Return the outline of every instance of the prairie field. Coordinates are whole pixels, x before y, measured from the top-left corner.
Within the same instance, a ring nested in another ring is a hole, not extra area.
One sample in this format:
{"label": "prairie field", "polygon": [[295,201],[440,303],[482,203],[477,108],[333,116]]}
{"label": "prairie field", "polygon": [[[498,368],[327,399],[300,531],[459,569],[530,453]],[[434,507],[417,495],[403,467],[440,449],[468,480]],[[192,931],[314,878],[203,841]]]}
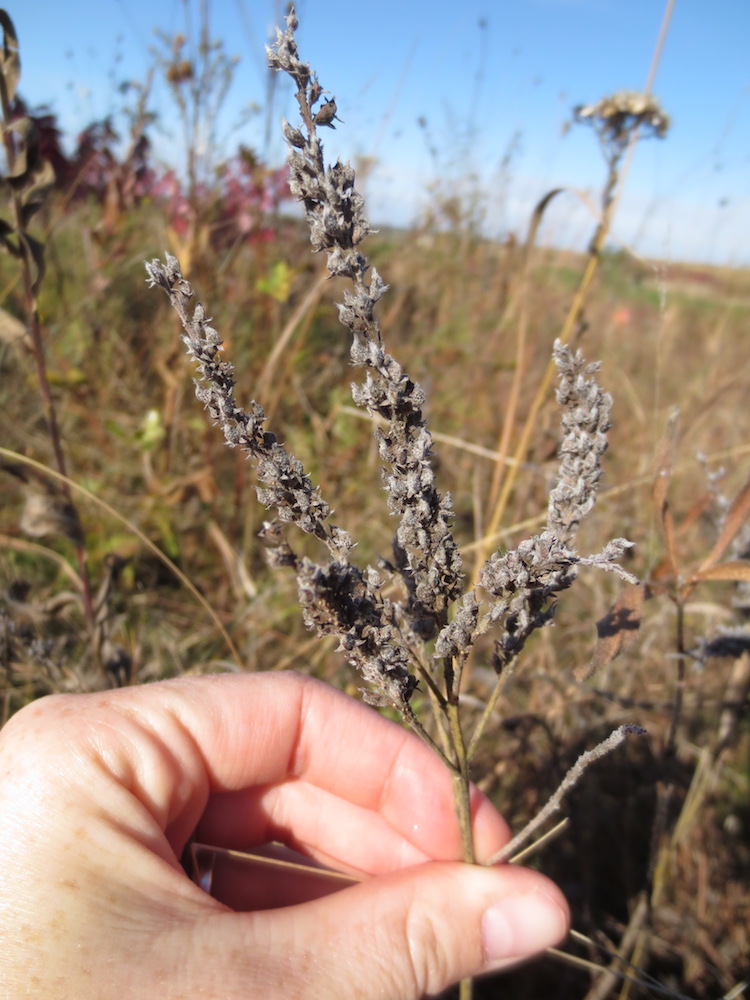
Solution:
{"label": "prairie field", "polygon": [[[531,636],[496,704],[475,755],[472,777],[518,829],[539,811],[578,756],[625,722],[647,729],[592,765],[562,804],[569,823],[528,860],[560,883],[573,908],[573,927],[587,937],[564,945],[578,963],[551,954],[500,979],[475,984],[475,996],[582,998],[676,996],[707,1000],[729,995],[750,969],[750,685],[748,481],[750,446],[748,339],[750,272],[641,258],[603,243],[594,253],[539,245],[524,232],[500,242],[485,238],[459,206],[439,205],[410,229],[384,228],[368,237],[363,250],[389,287],[376,311],[386,347],[424,391],[438,487],[450,495],[467,584],[476,583],[483,561],[541,530],[556,471],[561,419],[550,366],[555,339],[562,336],[600,368],[597,379],[614,400],[601,490],[577,537],[581,553],[599,552],[611,537],[631,540],[622,562],[641,587],[586,566],[555,602],[554,621]],[[227,448],[193,392],[195,369],[180,340],[181,326],[165,295],[147,286],[143,263],[168,251],[178,258],[235,368],[237,401],[262,405],[269,429],[296,455],[357,544],[353,559],[362,566],[390,558],[394,523],[387,507],[372,418],[352,403],[348,333],[337,319],[344,279],[329,278],[287,187],[286,173],[241,149],[211,186],[182,186],[148,162],[145,117],[124,149],[100,130],[50,178],[28,228],[39,251],[0,256],[0,692],[3,721],[29,701],[51,692],[79,692],[212,671],[302,670],[358,697],[359,680],[332,638],[315,637],[302,621],[294,572],[269,566],[259,533],[271,515],[255,494],[256,475],[244,452]],[[490,636],[478,641],[464,669],[462,699],[469,713],[486,705],[496,681]],[[295,551],[314,553],[316,539],[295,535]],[[422,685],[411,698],[416,713],[428,699]],[[14,227],[10,194],[2,216]]]}

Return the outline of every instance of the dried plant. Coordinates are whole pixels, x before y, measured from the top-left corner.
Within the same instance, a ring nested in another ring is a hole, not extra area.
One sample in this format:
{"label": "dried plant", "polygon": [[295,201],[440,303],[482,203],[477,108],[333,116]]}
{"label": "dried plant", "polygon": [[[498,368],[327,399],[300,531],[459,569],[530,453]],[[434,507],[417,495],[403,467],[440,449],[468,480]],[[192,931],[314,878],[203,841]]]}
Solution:
{"label": "dried plant", "polygon": [[608,172],[601,199],[601,217],[590,244],[591,259],[598,259],[602,252],[611,227],[623,158],[639,138],[651,136],[662,139],[666,137],[672,122],[657,100],[652,94],[630,91],[622,91],[601,99],[594,105],[580,105],[573,109],[574,118],[577,122],[591,125],[595,132],[607,164]]}
{"label": "dried plant", "polygon": [[624,151],[636,131],[640,130],[659,138],[665,138],[671,124],[669,116],[663,111],[657,98],[650,94],[633,91],[620,91],[610,96],[606,96],[593,105],[579,105],[574,110],[576,121],[592,123],[603,149],[608,153],[607,157],[610,161]]}
{"label": "dried plant", "polygon": [[23,285],[25,316],[47,428],[56,467],[63,478],[60,489],[46,483],[43,492],[27,491],[26,520],[33,527],[32,534],[61,533],[73,542],[77,559],[85,616],[93,629],[95,615],[83,536],[73,497],[66,482],[66,461],[56,408],[47,372],[42,324],[39,313],[38,294],[44,275],[45,243],[29,231],[32,221],[44,204],[55,180],[54,169],[41,152],[37,125],[29,115],[25,114],[17,96],[21,67],[18,39],[13,22],[5,10],[0,10],[0,24],[3,34],[3,45],[0,54],[0,107],[5,159],[5,175],[0,177],[0,185],[8,196],[9,218],[0,218],[0,248],[19,261]]}
{"label": "dried plant", "polygon": [[[464,589],[460,555],[451,530],[452,499],[438,491],[431,462],[432,442],[423,413],[425,394],[385,349],[375,310],[387,287],[358,247],[371,231],[348,163],[326,167],[317,126],[333,124],[336,106],[308,65],[299,59],[294,33],[298,23],[293,9],[268,56],[270,67],[287,73],[294,80],[301,123],[281,125],[289,147],[290,188],[305,208],[313,251],[326,253],[328,275],[351,282],[338,307],[340,321],[351,332],[350,360],[364,375],[351,389],[356,404],[386,424],[375,432],[383,465],[383,486],[397,526],[389,559],[361,568],[352,561],[353,539],[331,520],[332,508],[296,459],[265,426],[265,413],[255,401],[245,410],[235,400],[233,366],[220,358],[222,342],[201,304],[189,309],[193,291],[173,256],[146,264],[150,284],[165,289],[182,322],[185,347],[198,367],[197,394],[230,447],[241,447],[256,465],[259,499],[277,515],[262,531],[272,565],[290,567],[296,572],[299,601],[306,624],[321,636],[333,636],[366,683],[365,697],[371,704],[393,708],[439,753],[453,775],[465,860],[475,860],[470,830],[469,785],[471,759],[504,686],[531,634],[553,621],[557,596],[572,584],[580,566],[597,566],[635,582],[617,563],[629,542],[614,538],[599,554],[583,557],[575,550],[577,529],[596,501],[612,401],[596,382],[597,365],[587,365],[581,354],[557,342],[553,353],[560,380],[557,396],[563,411],[563,436],[557,482],[549,497],[546,529],[511,551],[497,552],[487,560],[480,577],[481,588]],[[478,639],[492,629],[497,633],[493,661],[498,683],[469,739],[469,718],[459,714],[462,675]],[[320,540],[328,554],[318,562],[296,553],[283,528],[289,523]],[[542,822],[588,763],[621,741],[631,729],[623,727],[578,763],[551,801]],[[410,701],[421,683],[433,708],[432,722],[418,719]],[[391,599],[385,583],[400,580],[402,599]]]}
{"label": "dried plant", "polygon": [[[665,553],[643,586],[623,590],[619,604],[630,609],[630,629],[639,627],[644,601],[663,597],[674,606],[672,653],[674,672],[671,717],[657,766],[659,770],[647,880],[641,894],[652,914],[678,877],[679,852],[674,849],[707,805],[722,775],[727,751],[740,737],[740,724],[750,688],[750,637],[746,625],[722,630],[710,640],[701,637],[691,649],[688,637],[689,598],[699,586],[733,583],[737,587],[736,602],[742,610],[744,593],[750,581],[750,529],[746,523],[750,509],[750,478],[746,481],[732,500],[718,493],[715,478],[705,496],[700,498],[682,524],[677,524],[669,496],[679,437],[679,411],[672,414],[657,454],[652,490],[652,501]],[[680,802],[678,750],[682,731],[690,725],[684,711],[691,663],[703,666],[708,657],[732,659],[714,735],[703,747],[692,771],[689,792]],[[715,542],[697,566],[685,562],[680,543],[699,511],[714,521]],[[652,941],[644,939],[639,946],[639,960],[645,963]],[[617,604],[606,620],[619,612]]]}

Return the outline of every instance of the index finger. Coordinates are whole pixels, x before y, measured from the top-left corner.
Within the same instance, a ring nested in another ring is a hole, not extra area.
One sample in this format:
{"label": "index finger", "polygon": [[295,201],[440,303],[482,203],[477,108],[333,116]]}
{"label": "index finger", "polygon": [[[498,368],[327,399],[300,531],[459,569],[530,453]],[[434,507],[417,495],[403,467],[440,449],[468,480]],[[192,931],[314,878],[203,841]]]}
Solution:
{"label": "index finger", "polygon": [[[218,846],[241,848],[270,839],[281,839],[329,863],[350,865],[360,871],[375,873],[427,860],[452,860],[461,858],[461,836],[455,812],[452,780],[444,763],[411,732],[381,716],[374,710],[324,684],[301,676],[272,674],[250,677],[263,686],[265,711],[261,725],[252,735],[256,754],[251,773],[240,774],[211,801],[198,834]],[[504,844],[510,835],[506,824],[485,797],[472,789],[473,826],[477,858],[487,857]]]}

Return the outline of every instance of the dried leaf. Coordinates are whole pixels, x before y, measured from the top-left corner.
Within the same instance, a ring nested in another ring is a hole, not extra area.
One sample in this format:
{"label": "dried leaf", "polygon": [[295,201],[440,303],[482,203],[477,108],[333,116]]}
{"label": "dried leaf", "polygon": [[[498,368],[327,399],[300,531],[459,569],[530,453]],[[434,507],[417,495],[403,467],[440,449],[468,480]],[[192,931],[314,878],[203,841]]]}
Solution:
{"label": "dried leaf", "polygon": [[34,214],[43,206],[46,196],[55,183],[55,175],[53,167],[49,161],[40,159],[30,174],[21,193],[21,210],[22,225],[26,228]]}
{"label": "dried leaf", "polygon": [[13,161],[13,169],[6,174],[6,181],[15,191],[23,187],[28,169],[33,166],[37,158],[37,145],[35,141],[35,125],[29,117],[24,116],[13,120],[5,126],[7,132],[15,133],[17,137],[15,155]]}
{"label": "dried leaf", "polygon": [[675,580],[675,574],[673,565],[668,557],[664,555],[653,568],[650,573],[650,580],[652,584],[657,585],[667,586]]}
{"label": "dried leaf", "polygon": [[35,295],[38,290],[45,272],[44,248],[44,244],[25,233],[24,238],[27,244],[31,254],[31,260],[29,264],[31,274],[32,290]]}
{"label": "dried leaf", "polygon": [[536,205],[532,214],[525,244],[525,253],[527,260],[536,241],[537,234],[545,212],[550,203],[557,195],[565,192],[567,188],[554,188],[547,192],[539,201]]}
{"label": "dried leaf", "polygon": [[681,521],[678,527],[677,534],[681,537],[685,535],[693,525],[697,522],[712,508],[714,501],[713,495],[705,493],[694,502]]}
{"label": "dried leaf", "polygon": [[734,560],[721,564],[701,569],[691,577],[690,583],[715,581],[750,582],[750,560]]}
{"label": "dried leaf", "polygon": [[3,31],[3,45],[0,57],[0,72],[4,78],[6,94],[9,103],[13,101],[16,93],[21,70],[18,40],[13,22],[5,10],[0,9],[0,25]]}
{"label": "dried leaf", "polygon": [[62,497],[49,493],[40,493],[27,488],[24,506],[19,525],[24,533],[33,538],[58,535],[66,537],[76,545],[83,545],[83,532],[76,508]]}
{"label": "dried leaf", "polygon": [[698,570],[698,576],[717,564],[729,545],[742,527],[750,512],[750,477],[745,484],[733,502],[727,514],[724,525],[715,545]]}
{"label": "dried leaf", "polygon": [[574,674],[579,682],[586,680],[605,666],[621,653],[632,647],[636,641],[641,622],[643,605],[647,596],[646,588],[642,583],[626,588],[622,591],[606,615],[596,622],[598,640],[591,662],[586,666],[578,669]]}
{"label": "dried leaf", "polygon": [[4,248],[14,257],[19,258],[23,255],[16,232],[14,228],[4,220],[0,219],[0,249]]}

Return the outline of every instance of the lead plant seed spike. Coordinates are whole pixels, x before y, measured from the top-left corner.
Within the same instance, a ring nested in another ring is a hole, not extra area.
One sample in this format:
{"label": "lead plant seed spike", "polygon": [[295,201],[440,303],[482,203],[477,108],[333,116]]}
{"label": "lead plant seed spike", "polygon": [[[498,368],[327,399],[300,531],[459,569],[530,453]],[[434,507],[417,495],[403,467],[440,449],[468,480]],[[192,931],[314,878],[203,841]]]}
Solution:
{"label": "lead plant seed spike", "polygon": [[[597,566],[635,582],[616,562],[630,543],[615,538],[597,555],[582,558],[574,548],[578,526],[594,505],[599,485],[612,399],[597,385],[597,365],[586,365],[581,354],[557,342],[553,351],[561,382],[557,398],[564,411],[558,480],[550,496],[546,528],[514,549],[492,555],[480,574],[485,598],[474,588],[464,594],[460,555],[451,531],[451,498],[438,492],[431,463],[432,441],[423,417],[424,393],[385,349],[374,309],[387,288],[358,248],[370,231],[351,165],[338,162],[326,169],[317,125],[332,125],[336,109],[334,98],[317,107],[324,91],[310,67],[299,59],[294,33],[298,21],[292,9],[274,47],[268,50],[269,67],[286,73],[294,80],[301,119],[299,126],[281,123],[289,147],[290,189],[304,206],[314,252],[325,252],[328,274],[352,282],[338,307],[340,321],[352,333],[351,362],[365,371],[363,382],[351,386],[355,403],[386,424],[376,432],[390,514],[398,518],[391,556],[378,567],[359,568],[349,560],[354,543],[348,533],[330,522],[332,510],[297,459],[265,427],[265,413],[255,401],[246,412],[235,402],[233,365],[219,359],[221,340],[199,303],[190,315],[188,307],[193,292],[173,256],[146,265],[151,285],[163,287],[181,318],[184,344],[199,368],[195,391],[231,447],[241,447],[256,465],[259,500],[277,513],[262,531],[272,565],[290,567],[296,572],[299,601],[305,623],[322,636],[332,636],[368,686],[364,696],[374,706],[393,707],[442,758],[452,772],[466,861],[474,860],[470,826],[469,769],[471,756],[497,702],[493,695],[468,744],[459,713],[459,690],[463,668],[477,640],[492,628],[498,634],[493,660],[500,690],[532,633],[553,621],[557,594],[572,584],[580,566]],[[286,538],[283,525],[289,523],[319,539],[328,555],[320,562],[298,556]],[[433,707],[432,736],[414,714],[410,701],[419,682]],[[383,572],[402,580],[402,600],[392,600],[383,593]],[[557,809],[563,791],[582,774],[585,765],[619,741],[612,737],[601,752],[592,751],[550,806]]]}

